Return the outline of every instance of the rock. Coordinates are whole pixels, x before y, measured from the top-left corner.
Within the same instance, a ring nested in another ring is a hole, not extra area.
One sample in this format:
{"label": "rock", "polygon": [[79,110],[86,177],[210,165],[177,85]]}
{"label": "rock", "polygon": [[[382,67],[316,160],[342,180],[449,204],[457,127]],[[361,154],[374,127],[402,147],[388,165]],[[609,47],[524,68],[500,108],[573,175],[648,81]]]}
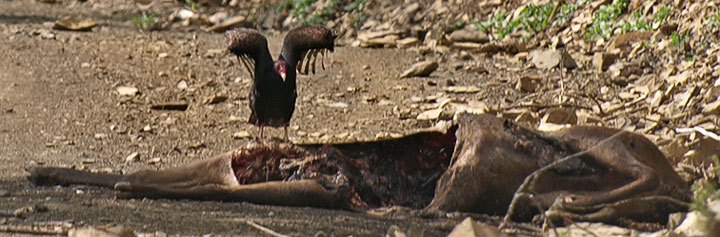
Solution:
{"label": "rock", "polygon": [[83,158],[81,162],[83,164],[93,164],[95,163],[95,159],[91,158]]}
{"label": "rock", "polygon": [[365,40],[360,41],[360,45],[358,46],[365,48],[375,48],[379,47],[392,48],[396,46],[397,36],[388,36],[381,38],[377,38]]}
{"label": "rock", "polygon": [[185,110],[189,107],[187,102],[166,102],[168,103],[163,103],[155,104],[151,105],[151,109],[156,110]]}
{"label": "rock", "polygon": [[413,65],[399,76],[400,78],[415,77],[424,77],[428,76],[437,69],[439,65],[437,62],[433,61],[427,61],[423,62],[420,62]]}
{"label": "rock", "polygon": [[397,47],[400,48],[405,48],[413,46],[419,45],[420,42],[418,38],[414,37],[407,37],[409,38],[400,39],[395,42]]}
{"label": "rock", "polygon": [[156,164],[160,164],[161,162],[161,158],[157,157],[155,158],[149,159],[147,162],[147,164],[153,165]]}
{"label": "rock", "polygon": [[715,101],[703,105],[702,112],[703,115],[719,114],[720,110],[720,99],[716,99]]}
{"label": "rock", "polygon": [[192,11],[187,9],[182,9],[178,11],[177,11],[176,15],[175,13],[176,18],[182,21],[182,20],[186,20],[191,18],[196,14]]}
{"label": "rock", "polygon": [[100,140],[108,138],[108,135],[104,133],[96,133],[94,136],[95,139]]}
{"label": "rock", "polygon": [[241,25],[247,19],[243,16],[235,16],[226,20],[221,23],[213,25],[213,26],[206,29],[207,32],[215,32],[220,33],[225,31],[237,25]]}
{"label": "rock", "polygon": [[607,69],[609,74],[612,78],[624,77],[628,77],[631,75],[641,75],[643,74],[643,70],[640,66],[639,64],[629,63],[616,63],[612,65]]}
{"label": "rock", "polygon": [[686,216],[685,220],[676,228],[672,231],[674,234],[678,234],[682,236],[707,236],[706,227],[706,223],[708,223],[708,218],[704,215],[698,211],[690,211]]}
{"label": "rock", "polygon": [[636,42],[645,42],[649,41],[654,32],[649,31],[644,32],[629,32],[613,37],[612,41],[608,47],[606,51],[612,51],[616,49],[620,49],[623,55],[627,55],[632,48],[632,44]]}
{"label": "rock", "polygon": [[479,43],[467,42],[454,42],[453,44],[452,42],[451,48],[455,49],[466,50],[475,51],[481,48],[482,46],[483,45]]}
{"label": "rock", "polygon": [[540,49],[532,51],[531,56],[532,57],[531,61],[537,68],[542,69],[548,69],[556,67],[562,63],[562,66],[569,69],[577,67],[575,60],[566,52],[562,50],[543,49]]}
{"label": "rock", "polygon": [[232,134],[231,137],[235,139],[245,139],[250,138],[252,137],[250,133],[246,131],[240,131]]}
{"label": "rock", "polygon": [[480,91],[480,88],[479,88],[475,86],[449,86],[444,88],[444,91],[451,93],[475,93]]}
{"label": "rock", "polygon": [[41,36],[42,39],[54,39],[56,38],[56,34],[50,31],[45,31],[43,32],[42,32],[40,36]]}
{"label": "rock", "polygon": [[121,224],[117,226],[101,228],[87,227],[70,229],[68,232],[68,237],[132,237],[137,236],[135,232],[128,228],[123,227]]}
{"label": "rock", "polygon": [[56,21],[53,27],[55,29],[61,30],[82,31],[87,31],[91,29],[96,26],[98,26],[96,22],[90,19],[79,19],[72,16],[66,16]]}
{"label": "rock", "polygon": [[401,31],[393,30],[387,30],[385,31],[370,31],[362,32],[358,33],[357,39],[362,42],[363,41],[367,41],[373,39],[385,38],[385,37],[393,35],[396,36],[400,35],[402,33]]}
{"label": "rock", "polygon": [[138,152],[134,152],[132,153],[125,158],[125,162],[127,163],[138,161],[140,156]]}
{"label": "rock", "polygon": [[209,22],[210,22],[213,24],[217,24],[221,23],[226,19],[227,19],[229,15],[227,12],[221,11],[222,12],[218,12],[208,17]]}
{"label": "rock", "polygon": [[407,237],[409,236],[396,225],[392,225],[388,230],[385,236],[388,237]]}
{"label": "rock", "polygon": [[471,218],[467,217],[459,224],[455,226],[450,234],[448,234],[448,237],[495,237],[508,236],[501,232],[494,226],[493,226],[475,221]]}
{"label": "rock", "polygon": [[666,80],[668,83],[673,84],[683,84],[688,81],[688,79],[692,78],[693,77],[693,73],[692,70],[688,70],[678,74],[676,74],[672,76],[667,77]]}
{"label": "rock", "polygon": [[478,50],[477,48],[477,52],[481,53],[494,54],[499,53],[497,52],[503,51],[503,47],[497,43],[495,42],[489,42],[491,43],[486,43],[482,45]]}
{"label": "rock", "polygon": [[181,90],[184,90],[188,88],[188,85],[186,81],[185,80],[181,80],[180,83],[179,81],[176,87]]}
{"label": "rock", "polygon": [[483,32],[479,31],[469,30],[464,29],[462,30],[453,31],[449,37],[450,42],[466,42],[481,43],[485,43],[489,42],[489,37]]}
{"label": "rock", "polygon": [[535,92],[540,86],[542,80],[543,79],[534,77],[528,76],[522,76],[518,81],[516,85],[516,89],[523,91],[521,92],[531,93]]}
{"label": "rock", "polygon": [[638,236],[637,231],[620,227],[599,223],[587,223],[580,222],[572,224],[566,227],[556,228],[556,231],[548,231],[548,236],[556,237],[563,236],[576,236],[581,237],[604,236]]}
{"label": "rock", "polygon": [[418,115],[416,119],[419,120],[425,120],[423,121],[430,120],[437,120],[440,116],[443,111],[443,109],[441,108],[436,108],[438,109],[434,109],[425,111]]}
{"label": "rock", "polygon": [[116,88],[116,90],[120,96],[129,96],[131,97],[136,95],[139,91],[138,89],[134,87],[120,86]]}
{"label": "rock", "polygon": [[602,72],[606,70],[618,59],[619,55],[615,53],[606,53],[598,52],[593,55],[592,62],[593,66],[598,72]]}
{"label": "rock", "polygon": [[548,109],[542,119],[540,123],[566,124],[570,124],[573,125],[577,123],[577,117],[575,111],[570,109],[560,108],[554,108],[552,109]]}
{"label": "rock", "polygon": [[8,190],[0,189],[0,197],[6,197],[10,196],[10,192]]}

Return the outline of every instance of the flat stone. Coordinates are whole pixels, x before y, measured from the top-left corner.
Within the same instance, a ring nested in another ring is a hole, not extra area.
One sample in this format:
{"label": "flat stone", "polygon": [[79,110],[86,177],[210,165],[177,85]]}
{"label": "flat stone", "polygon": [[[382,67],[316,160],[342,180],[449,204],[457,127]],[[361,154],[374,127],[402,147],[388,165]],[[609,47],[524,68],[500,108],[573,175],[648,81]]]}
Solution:
{"label": "flat stone", "polygon": [[485,43],[489,42],[489,37],[485,33],[480,31],[470,30],[462,29],[464,30],[459,30],[455,31],[450,34],[449,39],[452,42],[466,42],[481,43]]}
{"label": "flat stone", "polygon": [[496,237],[507,236],[507,235],[499,231],[497,227],[475,221],[471,218],[467,217],[459,224],[455,226],[450,234],[448,234],[448,237]]}
{"label": "flat stone", "polygon": [[90,19],[80,19],[73,16],[67,16],[61,18],[55,22],[52,28],[62,30],[81,31],[87,31],[91,29],[96,26],[98,26],[96,22]]}
{"label": "flat stone", "polygon": [[434,61],[423,61],[425,62],[420,62],[413,65],[399,76],[400,78],[415,77],[427,77],[439,67],[438,63]]}
{"label": "flat stone", "polygon": [[240,131],[232,134],[231,137],[235,139],[245,139],[250,138],[252,137],[250,133],[246,131]]}
{"label": "flat stone", "polygon": [[593,55],[592,62],[593,66],[598,72],[602,72],[608,69],[619,57],[619,55],[615,53],[608,53],[598,52]]}
{"label": "flat stone", "polygon": [[437,120],[440,116],[443,110],[442,108],[436,108],[438,109],[434,109],[425,111],[418,115],[416,119],[419,120]]}
{"label": "flat stone", "polygon": [[139,91],[138,89],[134,87],[120,86],[116,88],[116,91],[122,96],[135,96]]}

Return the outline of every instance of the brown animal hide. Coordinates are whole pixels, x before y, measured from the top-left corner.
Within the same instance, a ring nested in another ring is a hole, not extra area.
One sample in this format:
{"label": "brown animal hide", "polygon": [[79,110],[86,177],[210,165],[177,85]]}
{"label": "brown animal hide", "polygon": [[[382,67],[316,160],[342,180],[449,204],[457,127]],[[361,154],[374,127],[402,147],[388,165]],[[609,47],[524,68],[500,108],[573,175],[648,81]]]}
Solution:
{"label": "brown animal hide", "polygon": [[[63,168],[31,167],[29,179],[36,184],[85,184],[112,187],[119,191],[118,196],[126,198],[138,197],[242,201],[264,204],[306,206],[359,210],[398,205],[419,209],[424,207],[431,212],[458,211],[505,215],[514,196],[519,196],[512,214],[515,220],[526,221],[536,214],[543,212],[555,222],[561,224],[573,221],[596,221],[620,225],[632,221],[665,223],[668,213],[687,210],[690,194],[687,184],[675,173],[670,164],[654,144],[640,135],[614,129],[578,126],[556,132],[542,133],[524,128],[493,116],[464,114],[459,116],[456,125],[446,128],[420,132],[397,139],[364,143],[295,145],[268,141],[262,143],[250,142],[235,150],[204,160],[166,170],[137,172],[129,175],[97,174]],[[528,176],[534,177],[521,192],[516,192]]]}

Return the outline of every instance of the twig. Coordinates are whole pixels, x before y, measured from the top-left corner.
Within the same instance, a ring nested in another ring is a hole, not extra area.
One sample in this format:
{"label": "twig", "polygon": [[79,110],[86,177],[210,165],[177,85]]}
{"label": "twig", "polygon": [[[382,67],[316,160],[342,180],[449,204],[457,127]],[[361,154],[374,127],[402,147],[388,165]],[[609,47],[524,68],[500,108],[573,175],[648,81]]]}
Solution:
{"label": "twig", "polygon": [[578,105],[567,103],[560,103],[558,104],[551,104],[547,105],[543,104],[527,104],[513,105],[497,109],[499,110],[497,111],[502,111],[511,109],[524,108],[529,108],[542,109],[551,108],[562,107],[575,108],[588,110],[592,111],[592,108],[580,105]]}
{"label": "twig", "polygon": [[247,220],[246,223],[251,226],[263,232],[272,236],[279,237],[289,237],[286,235],[284,235],[274,231],[268,228],[263,226],[256,223],[251,220]]}
{"label": "twig", "polygon": [[678,133],[687,133],[695,131],[700,133],[705,136],[709,137],[715,140],[720,141],[720,136],[705,129],[701,127],[697,126],[689,128],[678,128],[675,130],[677,134]]}
{"label": "twig", "polygon": [[64,228],[56,228],[43,226],[29,225],[0,225],[0,232],[13,233],[31,234],[40,235],[67,235],[68,230]]}
{"label": "twig", "polygon": [[550,25],[554,19],[560,7],[564,2],[563,0],[558,0],[556,5],[553,9],[550,15],[547,20],[548,24]]}
{"label": "twig", "polygon": [[583,151],[567,156],[555,161],[550,164],[543,167],[535,171],[526,177],[522,184],[517,190],[509,206],[505,216],[502,223],[498,228],[502,229],[506,227],[510,221],[510,219],[513,214],[518,202],[520,196],[528,195],[525,191],[530,184],[532,182],[541,174],[552,168],[573,158],[579,157],[586,154],[609,141],[626,132],[627,131],[621,130],[609,137],[604,139],[598,143],[587,149]]}

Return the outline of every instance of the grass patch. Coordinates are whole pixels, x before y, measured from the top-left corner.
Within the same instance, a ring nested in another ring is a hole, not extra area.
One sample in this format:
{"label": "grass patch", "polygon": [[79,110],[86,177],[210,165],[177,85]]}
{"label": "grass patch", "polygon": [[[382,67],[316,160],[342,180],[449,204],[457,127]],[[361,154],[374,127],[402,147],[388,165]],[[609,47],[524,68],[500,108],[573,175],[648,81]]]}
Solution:
{"label": "grass patch", "polygon": [[716,30],[720,28],[720,10],[719,10],[715,13],[708,16],[707,17],[707,27],[710,27],[711,30]]}
{"label": "grass patch", "polygon": [[368,17],[364,12],[366,3],[370,0],[358,0],[347,3],[342,0],[332,0],[322,7],[317,7],[323,10],[317,10],[315,7],[317,0],[289,0],[287,4],[292,8],[291,15],[298,19],[302,26],[320,24],[325,24],[327,21],[335,19],[339,15],[344,12],[352,13],[357,12],[359,16],[352,21],[355,23],[363,21]]}
{"label": "grass patch", "polygon": [[696,180],[691,187],[691,189],[693,192],[693,202],[691,203],[690,210],[697,211],[701,213],[706,216],[711,217],[715,215],[708,208],[708,203],[711,201],[720,199],[720,191],[718,191],[718,177],[720,177],[720,159],[717,154],[712,157],[713,165],[708,170],[706,177]]}
{"label": "grass patch", "polygon": [[573,14],[578,9],[578,4],[561,4],[552,22],[547,21],[557,3],[553,2],[536,5],[534,4],[528,4],[520,13],[516,19],[509,19],[505,12],[499,11],[484,21],[472,23],[476,28],[489,34],[495,34],[495,39],[502,39],[506,36],[514,32],[524,31],[528,33],[525,37],[531,38],[536,34],[544,30],[552,24],[556,22],[562,24],[566,23]]}
{"label": "grass patch", "polygon": [[142,12],[140,16],[136,16],[131,18],[131,21],[136,28],[144,30],[148,29],[152,26],[154,25],[157,20],[157,15],[153,13],[148,15],[146,12]]}
{"label": "grass patch", "polygon": [[641,11],[635,11],[631,13],[627,20],[618,20],[622,14],[626,12],[629,4],[629,0],[615,0],[610,4],[601,6],[597,12],[593,20],[593,24],[586,30],[585,38],[588,40],[592,40],[598,38],[608,38],[617,33],[636,32],[650,31],[658,27],[665,21],[673,9],[667,6],[659,8],[652,19],[649,19],[642,15]]}

